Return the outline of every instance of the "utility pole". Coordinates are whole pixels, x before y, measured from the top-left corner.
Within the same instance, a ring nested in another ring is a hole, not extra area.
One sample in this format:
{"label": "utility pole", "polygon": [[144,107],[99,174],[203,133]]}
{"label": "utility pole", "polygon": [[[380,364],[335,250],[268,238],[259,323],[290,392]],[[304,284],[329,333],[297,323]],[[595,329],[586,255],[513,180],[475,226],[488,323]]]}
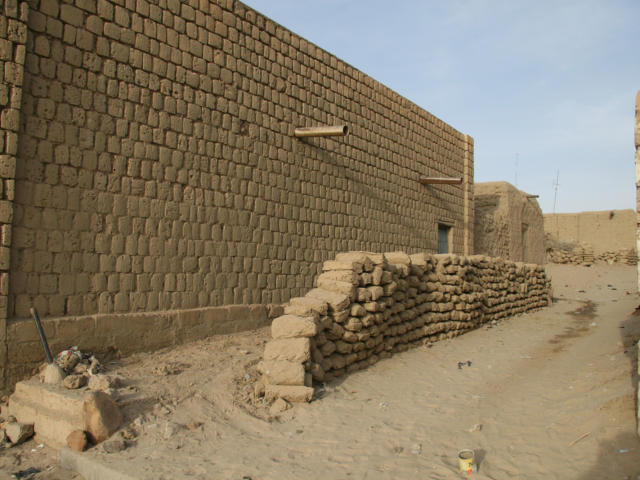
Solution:
{"label": "utility pole", "polygon": [[553,184],[554,190],[554,201],[553,212],[555,215],[556,211],[557,203],[557,199],[559,183],[558,184],[559,178],[559,170],[557,170],[556,178]]}
{"label": "utility pole", "polygon": [[[638,256],[638,252],[640,252],[640,91],[637,92],[635,107],[635,127],[634,131],[635,135],[635,141],[634,141],[636,150],[635,155],[636,179],[636,217],[637,221],[636,238],[636,256]],[[640,262],[639,260],[637,265],[638,273],[638,290],[640,293]],[[640,434],[640,423],[638,426],[638,434]]]}

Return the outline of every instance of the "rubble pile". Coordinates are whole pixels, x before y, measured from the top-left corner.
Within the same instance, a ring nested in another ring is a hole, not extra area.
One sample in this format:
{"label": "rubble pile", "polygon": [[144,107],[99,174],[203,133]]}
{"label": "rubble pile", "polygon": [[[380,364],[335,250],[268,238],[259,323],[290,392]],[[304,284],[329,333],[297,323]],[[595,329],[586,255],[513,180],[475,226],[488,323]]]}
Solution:
{"label": "rubble pile", "polygon": [[324,262],[322,274],[317,277],[315,288],[302,297],[292,299],[285,307],[285,315],[275,319],[272,326],[273,340],[267,344],[261,368],[264,376],[266,396],[293,401],[308,401],[313,395],[312,381],[322,382],[365,368],[381,359],[414,346],[454,337],[489,321],[543,307],[549,303],[550,283],[541,265],[515,263],[485,256],[430,255],[426,254],[348,252],[337,255],[336,260]]}

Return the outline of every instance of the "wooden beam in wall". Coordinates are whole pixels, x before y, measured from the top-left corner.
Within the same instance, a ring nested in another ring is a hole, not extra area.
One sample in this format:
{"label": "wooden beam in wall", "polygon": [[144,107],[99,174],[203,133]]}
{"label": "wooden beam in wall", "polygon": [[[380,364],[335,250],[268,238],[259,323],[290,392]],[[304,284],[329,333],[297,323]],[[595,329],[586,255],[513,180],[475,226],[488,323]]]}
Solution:
{"label": "wooden beam in wall", "polygon": [[435,184],[447,184],[451,185],[456,184],[462,184],[462,177],[420,177],[419,182],[424,185]]}
{"label": "wooden beam in wall", "polygon": [[345,136],[348,132],[348,127],[345,125],[339,125],[335,126],[306,127],[300,127],[295,129],[294,135],[297,137],[311,137],[334,136]]}

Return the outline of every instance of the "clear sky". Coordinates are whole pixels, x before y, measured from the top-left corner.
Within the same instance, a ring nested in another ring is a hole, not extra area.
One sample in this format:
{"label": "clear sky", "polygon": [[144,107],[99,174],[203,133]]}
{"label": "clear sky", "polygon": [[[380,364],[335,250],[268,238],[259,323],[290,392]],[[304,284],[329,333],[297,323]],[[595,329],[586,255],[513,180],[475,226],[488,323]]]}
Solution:
{"label": "clear sky", "polygon": [[475,182],[505,180],[532,194],[540,194],[539,202],[545,213],[554,211],[554,183],[559,173],[556,212],[635,208],[635,176],[633,134],[635,96],[640,87],[640,0],[321,0],[245,0],[246,4],[373,77],[461,131],[475,138]]}

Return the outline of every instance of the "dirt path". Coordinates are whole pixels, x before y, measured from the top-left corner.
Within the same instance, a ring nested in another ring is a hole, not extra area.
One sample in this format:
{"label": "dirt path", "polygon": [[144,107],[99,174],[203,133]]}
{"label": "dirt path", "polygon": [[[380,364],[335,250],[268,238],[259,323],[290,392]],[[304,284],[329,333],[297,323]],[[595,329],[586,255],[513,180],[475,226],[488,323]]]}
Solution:
{"label": "dirt path", "polygon": [[125,451],[106,455],[98,449],[84,453],[140,479],[218,478],[223,479],[371,479],[458,478],[456,452],[462,448],[474,448],[480,468],[472,477],[480,479],[640,479],[640,442],[635,433],[635,349],[631,342],[640,338],[640,317],[633,314],[640,301],[635,292],[635,267],[616,266],[578,267],[551,265],[548,269],[554,280],[555,305],[543,311],[511,319],[432,346],[409,351],[326,386],[312,404],[297,406],[270,420],[266,407],[250,405],[256,364],[268,335],[265,331],[215,338],[151,355],[139,355],[123,361],[116,369],[128,386],[119,393],[139,399],[125,410],[135,439]]}

